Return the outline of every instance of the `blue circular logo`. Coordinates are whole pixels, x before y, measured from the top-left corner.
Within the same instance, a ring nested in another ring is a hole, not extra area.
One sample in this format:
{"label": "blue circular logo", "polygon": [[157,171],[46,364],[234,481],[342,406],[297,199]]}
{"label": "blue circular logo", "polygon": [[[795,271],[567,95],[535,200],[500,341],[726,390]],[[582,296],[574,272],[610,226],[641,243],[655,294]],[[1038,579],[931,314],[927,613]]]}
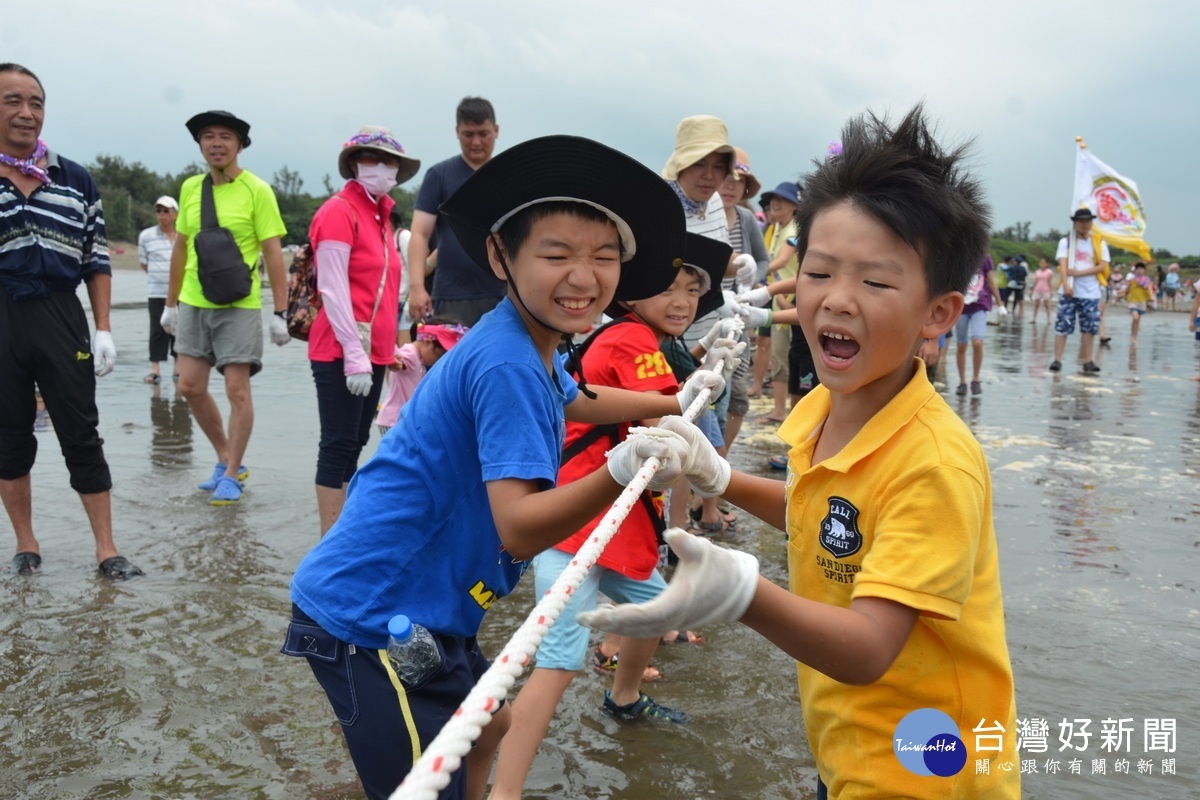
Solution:
{"label": "blue circular logo", "polygon": [[935,709],[923,708],[914,711],[905,716],[896,727],[893,741],[895,756],[907,770],[917,775],[949,777],[960,772],[966,763],[967,753],[957,725],[946,713]]}

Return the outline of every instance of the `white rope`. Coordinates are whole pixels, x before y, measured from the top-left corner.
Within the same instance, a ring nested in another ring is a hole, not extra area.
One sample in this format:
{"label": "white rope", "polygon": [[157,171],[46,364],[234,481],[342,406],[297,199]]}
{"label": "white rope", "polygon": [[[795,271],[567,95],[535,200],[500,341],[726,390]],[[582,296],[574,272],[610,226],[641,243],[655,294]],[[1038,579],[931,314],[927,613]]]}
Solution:
{"label": "white rope", "polygon": [[[601,522],[580,548],[575,557],[533,609],[502,651],[418,760],[399,787],[390,795],[390,800],[435,800],[440,790],[446,787],[465,756],[517,679],[524,671],[543,638],[630,512],[660,465],[659,458],[649,457],[619,496]],[[704,387],[682,416],[689,421],[694,420],[708,404],[710,390]]]}

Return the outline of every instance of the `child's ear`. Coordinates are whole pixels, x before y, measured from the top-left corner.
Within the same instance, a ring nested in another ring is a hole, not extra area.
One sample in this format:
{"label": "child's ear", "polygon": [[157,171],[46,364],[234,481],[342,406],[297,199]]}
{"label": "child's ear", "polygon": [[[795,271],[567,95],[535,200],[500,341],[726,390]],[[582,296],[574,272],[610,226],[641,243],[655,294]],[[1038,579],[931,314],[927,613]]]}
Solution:
{"label": "child's ear", "polygon": [[[489,235],[486,244],[489,264],[496,278],[502,281],[508,282],[508,278],[504,271],[500,259],[500,254],[503,248],[498,239],[495,235]],[[504,255],[505,262],[509,264],[511,269],[511,260],[506,252]]]}
{"label": "child's ear", "polygon": [[961,314],[964,305],[962,293],[955,291],[948,291],[930,301],[928,316],[922,328],[922,337],[929,339],[937,338],[951,329]]}

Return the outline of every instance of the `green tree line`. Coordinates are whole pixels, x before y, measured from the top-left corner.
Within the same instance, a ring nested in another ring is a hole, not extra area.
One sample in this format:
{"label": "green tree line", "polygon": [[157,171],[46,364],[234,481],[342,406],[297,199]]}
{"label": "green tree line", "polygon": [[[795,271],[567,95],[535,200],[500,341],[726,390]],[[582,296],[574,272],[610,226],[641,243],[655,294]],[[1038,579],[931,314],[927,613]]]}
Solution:
{"label": "green tree line", "polygon": [[[192,162],[177,173],[156,173],[140,162],[128,163],[120,156],[100,155],[88,168],[99,189],[103,203],[107,234],[111,241],[136,241],[139,231],[157,224],[153,209],[157,197],[167,195],[178,199],[183,182],[188,178],[205,172],[205,166]],[[337,190],[330,175],[323,176],[323,190],[318,196],[305,192],[303,178],[284,164],[272,177],[270,183],[275,192],[287,231],[282,244],[300,244],[306,241],[309,225],[316,210]],[[411,222],[416,189],[398,188],[391,193],[407,227]]]}
{"label": "green tree line", "polygon": [[[1045,257],[1053,263],[1058,243],[1068,232],[1053,229],[1040,233],[1031,233],[1031,222],[1023,221],[992,232],[991,253],[996,261],[1015,255],[1024,255],[1035,268],[1038,258]],[[1177,255],[1165,248],[1155,248],[1150,251],[1156,263],[1165,264],[1178,261],[1185,270],[1200,267],[1200,255]],[[1141,259],[1139,255],[1117,248],[1111,248],[1113,264],[1131,264]]]}

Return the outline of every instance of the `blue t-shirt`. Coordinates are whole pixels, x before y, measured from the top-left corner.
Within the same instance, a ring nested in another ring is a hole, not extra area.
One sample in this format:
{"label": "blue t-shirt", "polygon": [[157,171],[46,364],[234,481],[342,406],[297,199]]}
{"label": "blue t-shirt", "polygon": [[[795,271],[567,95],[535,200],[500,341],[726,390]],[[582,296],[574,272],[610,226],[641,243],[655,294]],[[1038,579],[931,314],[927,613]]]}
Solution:
{"label": "blue t-shirt", "polygon": [[445,218],[438,214],[438,207],[453,194],[474,173],[474,169],[459,155],[431,166],[421,184],[415,205],[416,209],[437,216],[436,231],[437,267],[435,271],[431,296],[433,300],[461,300],[505,297],[507,285],[471,260],[460,244]]}
{"label": "blue t-shirt", "polygon": [[343,512],[326,536],[302,561],[291,583],[291,599],[324,628],[345,642],[371,648],[386,647],[388,619],[400,612],[437,633],[474,637],[490,602],[511,592],[526,566],[503,551],[490,508],[485,482],[508,478],[536,480],[546,489],[555,485],[565,428],[563,407],[575,399],[579,390],[557,357],[553,376],[548,372],[515,307],[507,299],[489,313],[429,371],[372,458],[352,478]]}

